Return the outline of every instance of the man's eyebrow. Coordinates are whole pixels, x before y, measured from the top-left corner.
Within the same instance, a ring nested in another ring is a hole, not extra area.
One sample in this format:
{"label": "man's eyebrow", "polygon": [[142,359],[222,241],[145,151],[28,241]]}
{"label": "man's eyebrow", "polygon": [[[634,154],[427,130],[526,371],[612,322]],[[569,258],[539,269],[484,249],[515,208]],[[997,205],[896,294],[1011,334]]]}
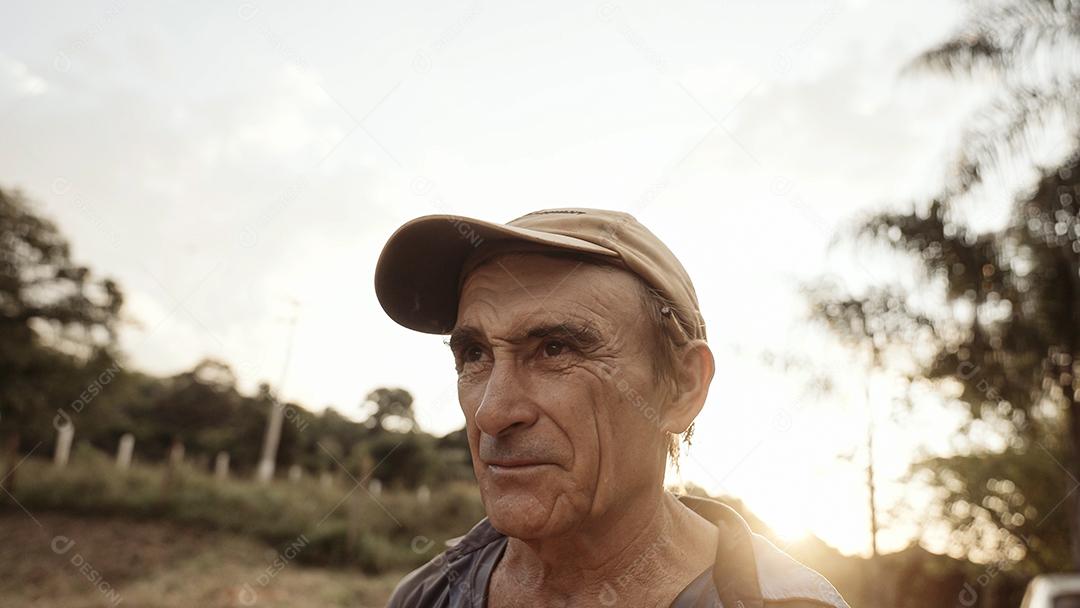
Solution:
{"label": "man's eyebrow", "polygon": [[593,346],[601,341],[601,333],[590,325],[573,322],[564,322],[562,323],[547,324],[531,328],[526,332],[525,337],[533,338],[555,337],[572,341],[578,346],[584,347]]}
{"label": "man's eyebrow", "polygon": [[477,328],[470,326],[464,326],[453,329],[447,342],[452,351],[456,352],[468,344],[481,341],[482,334]]}
{"label": "man's eyebrow", "polygon": [[[548,323],[531,327],[517,336],[505,340],[512,343],[521,342],[528,339],[536,339],[548,337],[554,337],[573,342],[577,347],[589,347],[598,344],[601,340],[601,333],[591,325],[570,321],[559,323]],[[447,343],[451,349],[456,352],[467,345],[484,341],[483,334],[479,329],[471,326],[461,326],[452,331]]]}

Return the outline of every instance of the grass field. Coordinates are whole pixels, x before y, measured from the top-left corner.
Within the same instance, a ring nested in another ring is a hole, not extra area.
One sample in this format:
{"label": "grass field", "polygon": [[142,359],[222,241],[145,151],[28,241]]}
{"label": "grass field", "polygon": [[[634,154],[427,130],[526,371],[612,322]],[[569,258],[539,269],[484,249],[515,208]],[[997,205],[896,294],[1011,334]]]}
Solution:
{"label": "grass field", "polygon": [[377,497],[347,477],[326,486],[309,478],[293,483],[281,479],[266,485],[238,478],[221,481],[196,468],[181,467],[167,477],[163,466],[135,465],[126,471],[117,471],[111,461],[99,454],[87,451],[64,469],[56,469],[51,462],[30,458],[20,465],[14,495],[17,505],[0,494],[0,505],[24,509],[35,516],[47,513],[96,518],[123,518],[134,521],[163,521],[190,527],[235,533],[282,551],[299,542],[302,546],[295,557],[299,564],[323,567],[351,567],[370,574],[408,571],[436,556],[446,539],[466,533],[484,514],[476,486],[456,483],[432,489],[427,501],[418,500],[414,491],[390,488]]}
{"label": "grass field", "polygon": [[366,575],[355,569],[314,568],[291,562],[275,567],[280,554],[267,544],[237,534],[162,522],[75,516],[46,513],[31,516],[18,510],[5,509],[0,515],[0,603],[4,608],[99,608],[119,606],[154,608],[220,608],[246,606],[307,608],[345,606],[383,606],[401,573]]}
{"label": "grass field", "polygon": [[437,555],[447,539],[467,532],[484,515],[477,490],[466,483],[435,487],[426,499],[418,499],[415,491],[390,488],[377,497],[346,476],[327,485],[311,479],[260,484],[244,479],[217,480],[201,469],[185,466],[169,472],[157,465],[136,465],[118,472],[109,457],[86,450],[61,470],[48,461],[30,458],[20,464],[13,498],[0,494],[0,607],[75,608],[131,606],[156,608],[257,606],[284,607],[383,606],[401,575]]}

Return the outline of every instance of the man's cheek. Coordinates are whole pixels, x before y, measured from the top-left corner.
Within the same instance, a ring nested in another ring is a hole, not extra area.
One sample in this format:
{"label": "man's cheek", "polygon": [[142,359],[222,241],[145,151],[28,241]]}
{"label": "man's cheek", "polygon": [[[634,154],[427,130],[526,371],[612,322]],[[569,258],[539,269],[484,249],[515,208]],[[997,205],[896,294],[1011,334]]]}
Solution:
{"label": "man's cheek", "polygon": [[637,438],[627,427],[624,415],[620,412],[621,404],[617,400],[611,399],[601,402],[605,404],[594,411],[594,419],[590,429],[592,433],[590,449],[586,453],[595,457],[594,466],[605,469],[597,472],[598,477],[602,479],[610,477],[614,472],[622,457],[621,452],[626,451],[637,452],[642,446],[637,443]]}

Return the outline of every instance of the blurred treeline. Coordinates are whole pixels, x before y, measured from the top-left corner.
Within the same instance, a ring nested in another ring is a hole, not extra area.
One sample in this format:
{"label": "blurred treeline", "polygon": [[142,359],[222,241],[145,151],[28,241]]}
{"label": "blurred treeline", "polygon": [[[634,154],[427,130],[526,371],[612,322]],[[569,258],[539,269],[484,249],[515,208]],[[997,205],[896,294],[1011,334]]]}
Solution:
{"label": "blurred treeline", "polygon": [[117,328],[123,321],[123,291],[114,281],[96,278],[91,271],[73,262],[67,240],[52,222],[40,216],[20,192],[0,190],[0,436],[9,469],[4,471],[4,484],[8,489],[17,485],[18,473],[11,470],[21,455],[33,450],[42,456],[51,456],[59,427],[70,423],[75,428],[75,441],[114,455],[123,434],[133,435],[135,461],[163,462],[175,447],[183,445],[184,459],[209,471],[221,451],[228,454],[232,475],[250,476],[259,460],[271,408],[283,408],[284,418],[276,462],[279,473],[299,465],[301,474],[370,476],[385,486],[407,488],[473,478],[463,430],[438,439],[419,430],[413,421],[412,396],[401,388],[380,388],[371,392],[360,406],[367,419],[357,423],[329,407],[316,415],[298,403],[279,403],[273,389],[265,382],[252,394],[242,393],[228,364],[207,359],[188,371],[169,377],[157,377],[126,367],[116,341]]}
{"label": "blurred treeline", "polygon": [[[23,450],[36,446],[45,457],[51,454],[57,435],[54,421],[70,421],[75,426],[75,440],[114,455],[123,434],[134,436],[136,461],[164,463],[176,443],[184,447],[184,459],[210,472],[218,453],[229,453],[230,474],[245,477],[253,475],[258,463],[271,409],[276,406],[284,409],[284,418],[275,467],[280,476],[298,464],[302,475],[369,475],[387,487],[417,488],[422,485],[473,479],[467,444],[463,429],[439,438],[420,431],[412,420],[411,397],[406,390],[381,388],[371,392],[362,405],[372,413],[360,423],[346,417],[331,407],[315,414],[296,402],[278,402],[268,384],[261,384],[253,395],[238,390],[232,370],[222,362],[205,359],[191,370],[164,378],[124,369],[99,359],[72,370],[72,378],[90,378],[85,385],[50,385],[44,402],[52,406],[34,412],[17,429]],[[112,376],[105,387],[78,412],[79,396],[98,380]]]}

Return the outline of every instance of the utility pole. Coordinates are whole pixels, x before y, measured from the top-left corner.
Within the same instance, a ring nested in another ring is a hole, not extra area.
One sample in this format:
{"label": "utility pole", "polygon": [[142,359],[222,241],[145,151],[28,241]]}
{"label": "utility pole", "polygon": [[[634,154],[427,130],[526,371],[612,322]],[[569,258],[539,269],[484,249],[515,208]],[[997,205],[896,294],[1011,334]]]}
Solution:
{"label": "utility pole", "polygon": [[867,433],[866,437],[867,463],[866,473],[869,501],[871,544],[871,564],[876,563],[878,552],[877,540],[878,526],[876,504],[876,493],[874,469],[874,453],[873,446],[875,414],[874,405],[871,395],[871,386],[875,371],[881,364],[881,354],[871,338],[869,345],[867,372],[864,384],[865,398],[865,404],[867,415]]}
{"label": "utility pole", "polygon": [[878,525],[876,503],[876,488],[874,470],[874,452],[873,448],[874,428],[874,403],[871,396],[871,386],[874,374],[880,363],[880,355],[875,345],[871,342],[866,376],[864,385],[865,393],[865,405],[867,413],[867,430],[866,441],[867,457],[866,474],[869,502],[871,552],[867,565],[867,570],[863,580],[864,598],[872,598],[874,605],[887,605],[888,590],[883,592],[878,574],[878,547],[877,543]]}
{"label": "utility pole", "polygon": [[878,553],[877,539],[878,525],[876,511],[875,490],[873,441],[874,433],[874,414],[870,397],[869,384],[867,384],[866,396],[867,400],[868,416],[867,439],[867,480],[869,500],[871,543],[871,560],[877,561]]}
{"label": "utility pole", "polygon": [[[263,443],[261,456],[256,473],[256,480],[262,483],[267,483],[274,477],[276,456],[279,445],[284,415],[284,405],[278,399],[271,396],[270,406],[267,425]],[[290,362],[296,327],[299,317],[299,303],[294,299],[291,300],[293,311],[289,323],[289,332],[284,361],[277,388],[278,395],[282,394],[283,388]]]}

